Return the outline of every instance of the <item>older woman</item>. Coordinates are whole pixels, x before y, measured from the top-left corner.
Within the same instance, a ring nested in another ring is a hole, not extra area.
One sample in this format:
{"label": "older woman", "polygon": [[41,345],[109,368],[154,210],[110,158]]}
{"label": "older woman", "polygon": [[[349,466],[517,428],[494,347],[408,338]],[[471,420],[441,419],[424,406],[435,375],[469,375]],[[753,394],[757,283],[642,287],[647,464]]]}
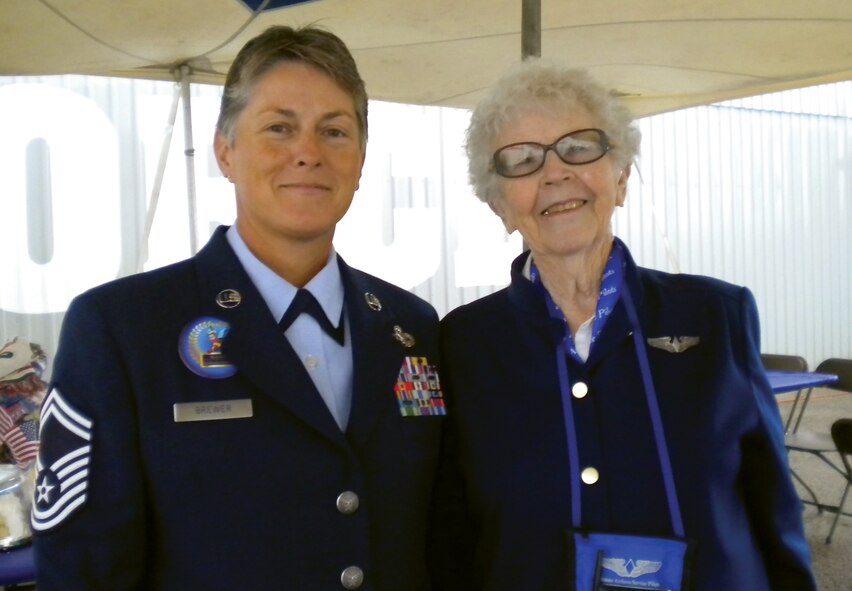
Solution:
{"label": "older woman", "polygon": [[[624,205],[631,163],[638,151],[641,135],[625,108],[585,73],[535,61],[520,65],[498,82],[473,113],[466,141],[474,192],[501,218],[508,232],[519,231],[529,249],[513,261],[510,287],[451,312],[442,323],[443,378],[450,400],[447,479],[458,469],[459,490],[442,493],[463,500],[462,514],[452,513],[453,535],[443,539],[447,557],[463,562],[446,587],[495,590],[640,589],[693,589],[700,591],[814,590],[800,514],[802,509],[789,476],[778,411],[760,362],[758,316],[750,291],[706,277],[670,274],[637,267],[624,243],[613,236],[610,220],[616,207]],[[445,504],[441,514],[450,516],[453,506]]]}
{"label": "older woman", "polygon": [[227,76],[214,146],[219,165],[236,190],[236,224],[218,229],[197,256],[171,266],[100,286],[76,298],[66,316],[50,392],[44,405],[37,495],[33,519],[40,591],[121,591],[320,590],[423,591],[428,589],[426,534],[444,412],[436,377],[429,384],[415,376],[435,372],[439,321],[433,308],[408,292],[346,265],[332,247],[336,224],[348,209],[360,179],[367,138],[367,93],[352,56],[342,40],[322,28],[269,27],[242,48]]}

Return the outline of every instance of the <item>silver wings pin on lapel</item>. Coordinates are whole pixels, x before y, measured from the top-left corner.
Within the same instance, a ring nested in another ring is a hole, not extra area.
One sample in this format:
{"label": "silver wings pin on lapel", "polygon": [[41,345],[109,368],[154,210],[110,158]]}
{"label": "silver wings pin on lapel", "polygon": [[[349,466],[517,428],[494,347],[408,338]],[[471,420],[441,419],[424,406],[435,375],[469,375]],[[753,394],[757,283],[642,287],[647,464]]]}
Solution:
{"label": "silver wings pin on lapel", "polygon": [[699,344],[700,338],[696,336],[677,336],[671,337],[665,336],[661,337],[647,338],[647,343],[652,347],[660,349],[669,352],[676,353],[680,353]]}
{"label": "silver wings pin on lapel", "polygon": [[393,328],[393,337],[397,340],[406,348],[410,348],[414,346],[416,342],[414,337],[410,334],[403,331],[402,327],[396,324]]}

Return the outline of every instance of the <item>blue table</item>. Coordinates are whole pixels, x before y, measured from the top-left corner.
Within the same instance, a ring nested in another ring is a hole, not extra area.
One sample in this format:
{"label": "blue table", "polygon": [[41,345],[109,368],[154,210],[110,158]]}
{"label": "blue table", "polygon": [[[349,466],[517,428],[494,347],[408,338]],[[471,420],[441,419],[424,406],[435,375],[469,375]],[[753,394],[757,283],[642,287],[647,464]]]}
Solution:
{"label": "blue table", "polygon": [[27,544],[16,548],[0,551],[0,586],[8,586],[7,589],[15,589],[14,585],[26,583],[31,583],[35,581],[35,569],[33,552],[33,548],[31,544]]}
{"label": "blue table", "polygon": [[766,371],[772,389],[775,394],[796,391],[797,393],[789,415],[785,423],[785,432],[787,432],[794,417],[803,390],[807,389],[802,406],[792,432],[797,431],[811,394],[813,388],[830,384],[838,380],[838,376],[834,374],[826,374],[810,372]]}

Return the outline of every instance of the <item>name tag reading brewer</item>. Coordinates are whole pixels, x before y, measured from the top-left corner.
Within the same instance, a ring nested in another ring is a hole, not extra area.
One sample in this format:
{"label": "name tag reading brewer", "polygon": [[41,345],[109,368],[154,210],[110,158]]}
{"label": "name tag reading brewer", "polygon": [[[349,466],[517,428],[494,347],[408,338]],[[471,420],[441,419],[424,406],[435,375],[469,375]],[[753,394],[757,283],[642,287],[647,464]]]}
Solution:
{"label": "name tag reading brewer", "polygon": [[249,418],[253,416],[252,399],[182,403],[173,404],[174,422],[186,422],[230,419]]}

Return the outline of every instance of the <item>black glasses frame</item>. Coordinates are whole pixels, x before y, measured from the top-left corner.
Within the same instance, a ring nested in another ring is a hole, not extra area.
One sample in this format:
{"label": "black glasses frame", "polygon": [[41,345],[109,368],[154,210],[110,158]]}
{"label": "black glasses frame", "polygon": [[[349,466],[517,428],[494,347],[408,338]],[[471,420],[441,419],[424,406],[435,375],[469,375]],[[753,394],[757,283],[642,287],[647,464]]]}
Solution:
{"label": "black glasses frame", "polygon": [[[567,133],[548,145],[541,144],[537,142],[518,142],[504,146],[495,151],[492,157],[491,167],[494,172],[506,178],[519,178],[533,174],[544,166],[548,151],[553,151],[559,159],[567,164],[576,165],[588,164],[598,160],[608,153],[611,148],[607,134],[603,130],[596,128],[584,128]],[[572,161],[566,160],[560,152],[556,149],[559,143],[567,138],[589,131],[598,133],[598,145],[603,150],[600,154],[588,160]],[[539,164],[532,170],[519,174],[508,174],[500,160],[500,155],[503,151],[517,146],[530,146],[542,149]]]}

